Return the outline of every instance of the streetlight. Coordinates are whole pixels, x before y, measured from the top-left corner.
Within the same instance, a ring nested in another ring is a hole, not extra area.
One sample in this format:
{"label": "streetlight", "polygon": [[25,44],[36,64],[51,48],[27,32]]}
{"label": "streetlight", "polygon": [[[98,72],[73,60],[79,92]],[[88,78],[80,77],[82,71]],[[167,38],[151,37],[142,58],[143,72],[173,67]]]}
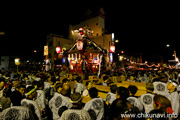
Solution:
{"label": "streetlight", "polygon": [[15,65],[17,65],[17,73],[18,71],[18,67],[20,64],[20,58],[15,58]]}
{"label": "streetlight", "polygon": [[166,47],[170,47],[169,43],[168,45],[167,43]]}
{"label": "streetlight", "polygon": [[115,43],[118,43],[119,41],[120,40],[115,40]]}

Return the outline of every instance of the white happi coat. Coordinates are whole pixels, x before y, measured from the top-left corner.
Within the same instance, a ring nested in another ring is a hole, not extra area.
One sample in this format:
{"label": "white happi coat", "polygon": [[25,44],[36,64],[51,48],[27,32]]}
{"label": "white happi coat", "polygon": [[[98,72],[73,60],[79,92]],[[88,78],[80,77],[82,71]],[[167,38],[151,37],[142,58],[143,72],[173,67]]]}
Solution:
{"label": "white happi coat", "polygon": [[67,106],[65,107],[71,108],[72,107],[72,103],[70,103],[70,98],[64,96],[58,93],[55,93],[53,98],[49,101],[49,107],[51,110],[53,114],[53,120],[59,120],[60,118],[59,114],[58,113],[59,108],[63,107],[61,106]]}
{"label": "white happi coat", "polygon": [[127,99],[131,104],[132,105],[136,107],[141,111],[143,111],[143,104],[141,103],[139,98],[132,96],[128,97]]}
{"label": "white happi coat", "polygon": [[174,113],[178,115],[179,113],[179,95],[177,91],[175,91],[173,92],[168,94],[168,99],[170,100],[172,109],[173,109]]}
{"label": "white happi coat", "polygon": [[80,94],[87,88],[81,83],[76,83],[75,86],[74,90],[75,88],[75,92],[79,92]]}
{"label": "white happi coat", "polygon": [[0,119],[5,120],[35,120],[35,119],[29,108],[22,106],[14,106],[10,107],[4,110],[0,113]]}
{"label": "white happi coat", "polygon": [[92,119],[101,120],[104,114],[104,103],[102,98],[95,98],[91,100],[85,104],[84,109],[85,110],[88,112]]}
{"label": "white happi coat", "polygon": [[86,110],[81,110],[69,109],[65,111],[64,111],[62,115],[61,116],[60,120],[91,120],[91,118],[89,114]]}
{"label": "white happi coat", "polygon": [[27,108],[31,103],[34,107],[35,111],[35,113],[39,119],[40,120],[41,120],[41,112],[40,108],[37,103],[36,101],[27,99],[26,98],[22,100],[21,99],[21,104],[22,106],[26,106]]}
{"label": "white happi coat", "polygon": [[168,94],[169,90],[167,88],[167,83],[162,82],[158,81],[154,82],[153,81],[154,89],[154,93],[162,95],[168,97]]}
{"label": "white happi coat", "polygon": [[148,83],[148,78],[145,76],[141,76],[140,78],[139,76],[139,81],[143,82],[144,83]]}
{"label": "white happi coat", "polygon": [[146,93],[148,94],[144,94],[140,96],[140,101],[143,105],[145,110],[145,113],[148,113],[152,110],[154,110],[153,102],[154,94],[150,93]]}
{"label": "white happi coat", "polygon": [[112,103],[116,98],[116,94],[109,92],[108,92],[106,97],[106,101],[108,101],[111,105]]}
{"label": "white happi coat", "polygon": [[37,96],[35,101],[37,102],[40,108],[44,110],[46,105],[45,92],[42,90],[37,90],[36,93],[37,91]]}

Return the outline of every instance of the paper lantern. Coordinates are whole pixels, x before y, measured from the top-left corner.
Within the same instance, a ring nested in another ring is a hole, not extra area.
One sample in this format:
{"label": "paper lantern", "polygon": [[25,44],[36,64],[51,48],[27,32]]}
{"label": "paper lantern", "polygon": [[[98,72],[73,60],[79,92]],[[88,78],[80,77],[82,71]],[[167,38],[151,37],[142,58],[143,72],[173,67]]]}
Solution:
{"label": "paper lantern", "polygon": [[59,54],[61,52],[61,48],[60,47],[56,47],[56,52]]}
{"label": "paper lantern", "polygon": [[113,53],[115,52],[115,47],[116,46],[112,45],[110,47],[110,52]]}
{"label": "paper lantern", "polygon": [[83,28],[79,28],[79,31],[80,35],[83,35],[84,29]]}
{"label": "paper lantern", "polygon": [[82,50],[83,48],[83,42],[81,41],[77,41],[77,48],[78,50]]}

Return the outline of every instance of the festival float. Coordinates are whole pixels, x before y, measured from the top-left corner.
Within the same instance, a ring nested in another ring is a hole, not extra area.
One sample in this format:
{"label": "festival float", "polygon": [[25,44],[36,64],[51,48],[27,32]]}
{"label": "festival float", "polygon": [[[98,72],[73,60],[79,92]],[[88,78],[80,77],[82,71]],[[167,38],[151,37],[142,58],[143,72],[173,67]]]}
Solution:
{"label": "festival float", "polygon": [[88,72],[88,74],[96,74],[96,73],[100,74],[102,68],[104,67],[105,61],[104,57],[106,56],[107,51],[99,46],[94,42],[91,40],[92,36],[92,32],[89,28],[85,27],[83,28],[78,29],[80,30],[76,30],[72,31],[79,37],[75,37],[77,38],[75,41],[75,42],[70,49],[66,51],[66,54],[67,60],[69,64],[67,64],[71,73],[83,73]]}

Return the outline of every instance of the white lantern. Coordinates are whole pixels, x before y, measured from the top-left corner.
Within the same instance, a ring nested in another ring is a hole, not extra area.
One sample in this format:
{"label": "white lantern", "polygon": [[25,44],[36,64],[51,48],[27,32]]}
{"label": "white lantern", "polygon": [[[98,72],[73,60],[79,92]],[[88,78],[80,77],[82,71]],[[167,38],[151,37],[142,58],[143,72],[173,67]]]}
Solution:
{"label": "white lantern", "polygon": [[77,41],[77,48],[78,50],[82,50],[83,48],[83,42],[81,41]]}

